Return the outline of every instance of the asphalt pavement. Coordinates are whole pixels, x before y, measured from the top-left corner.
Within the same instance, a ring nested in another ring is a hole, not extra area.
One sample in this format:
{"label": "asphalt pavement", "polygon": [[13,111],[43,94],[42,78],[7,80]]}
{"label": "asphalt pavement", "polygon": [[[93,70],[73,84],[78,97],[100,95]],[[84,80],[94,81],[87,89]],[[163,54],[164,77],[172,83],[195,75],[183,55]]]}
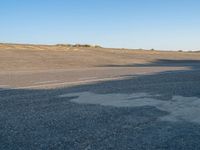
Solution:
{"label": "asphalt pavement", "polygon": [[[74,72],[58,71],[56,74],[47,72],[33,73],[1,73],[0,106],[0,149],[5,150],[20,150],[39,149],[44,150],[48,149],[65,150],[146,150],[169,150],[196,150],[200,149],[200,77],[199,62],[162,62],[145,66],[113,66],[105,71],[105,69],[98,71],[83,71]],[[77,82],[77,84],[66,84]],[[81,80],[84,84],[80,84]]]}

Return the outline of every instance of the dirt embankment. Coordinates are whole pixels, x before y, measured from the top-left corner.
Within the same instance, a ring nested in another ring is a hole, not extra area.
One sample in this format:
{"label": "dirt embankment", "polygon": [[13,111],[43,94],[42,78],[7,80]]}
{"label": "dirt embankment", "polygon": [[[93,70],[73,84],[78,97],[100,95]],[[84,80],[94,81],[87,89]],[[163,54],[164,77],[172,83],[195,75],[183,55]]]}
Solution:
{"label": "dirt embankment", "polygon": [[63,45],[36,45],[4,44],[0,44],[0,71],[16,71],[14,70],[22,71],[37,70],[60,69],[70,69],[75,68],[94,67],[106,66],[119,65],[133,65],[135,64],[146,63],[160,59],[169,59],[194,60],[200,60],[200,53],[172,52],[151,51],[139,50],[117,49],[112,49],[97,47],[91,47]]}

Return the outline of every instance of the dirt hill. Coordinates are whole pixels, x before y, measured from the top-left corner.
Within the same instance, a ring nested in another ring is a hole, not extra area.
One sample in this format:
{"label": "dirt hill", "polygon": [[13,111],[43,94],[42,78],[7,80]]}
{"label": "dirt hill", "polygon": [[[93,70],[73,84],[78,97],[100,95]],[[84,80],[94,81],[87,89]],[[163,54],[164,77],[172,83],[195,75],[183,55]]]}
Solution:
{"label": "dirt hill", "polygon": [[67,69],[89,67],[111,66],[114,65],[128,65],[144,63],[153,61],[157,59],[181,59],[183,60],[200,59],[200,53],[172,52],[151,51],[139,50],[117,49],[112,49],[97,47],[84,46],[56,45],[38,45],[16,44],[0,44],[0,71],[13,71],[17,70],[22,71],[35,70],[58,69]]}

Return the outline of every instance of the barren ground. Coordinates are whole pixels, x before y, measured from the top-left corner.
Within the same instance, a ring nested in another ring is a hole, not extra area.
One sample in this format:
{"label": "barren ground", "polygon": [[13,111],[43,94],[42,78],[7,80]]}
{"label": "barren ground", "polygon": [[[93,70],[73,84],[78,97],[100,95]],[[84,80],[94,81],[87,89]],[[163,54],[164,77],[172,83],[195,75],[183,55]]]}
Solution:
{"label": "barren ground", "polygon": [[83,68],[104,66],[121,65],[143,64],[161,59],[182,60],[200,60],[200,53],[196,53],[172,52],[148,51],[140,50],[114,49],[98,48],[81,48],[61,46],[56,46],[34,45],[20,45],[0,44],[0,72],[7,71],[26,71],[43,70],[66,69]]}
{"label": "barren ground", "polygon": [[5,150],[49,149],[68,150],[167,150],[200,150],[200,144],[200,53],[169,52],[134,50],[95,48],[75,48],[59,46],[25,45],[12,45],[0,44],[0,149]]}

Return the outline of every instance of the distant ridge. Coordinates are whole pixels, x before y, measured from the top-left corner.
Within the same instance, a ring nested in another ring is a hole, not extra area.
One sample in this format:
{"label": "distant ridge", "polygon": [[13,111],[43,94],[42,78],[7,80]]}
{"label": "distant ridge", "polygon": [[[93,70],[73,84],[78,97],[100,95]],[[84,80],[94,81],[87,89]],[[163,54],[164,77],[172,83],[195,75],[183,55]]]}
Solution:
{"label": "distant ridge", "polygon": [[188,50],[164,50],[150,49],[144,49],[140,48],[136,49],[120,48],[106,48],[102,46],[98,45],[84,44],[52,44],[35,44],[21,43],[23,44],[17,43],[0,43],[0,48],[11,49],[15,48],[18,49],[33,49],[35,50],[50,49],[54,48],[53,49],[57,48],[55,49],[59,50],[73,48],[93,48],[108,49],[123,50],[121,51],[128,50],[134,50],[147,51],[151,51],[168,52],[177,52],[182,53],[186,52],[193,53],[200,53],[200,50],[196,51]]}

